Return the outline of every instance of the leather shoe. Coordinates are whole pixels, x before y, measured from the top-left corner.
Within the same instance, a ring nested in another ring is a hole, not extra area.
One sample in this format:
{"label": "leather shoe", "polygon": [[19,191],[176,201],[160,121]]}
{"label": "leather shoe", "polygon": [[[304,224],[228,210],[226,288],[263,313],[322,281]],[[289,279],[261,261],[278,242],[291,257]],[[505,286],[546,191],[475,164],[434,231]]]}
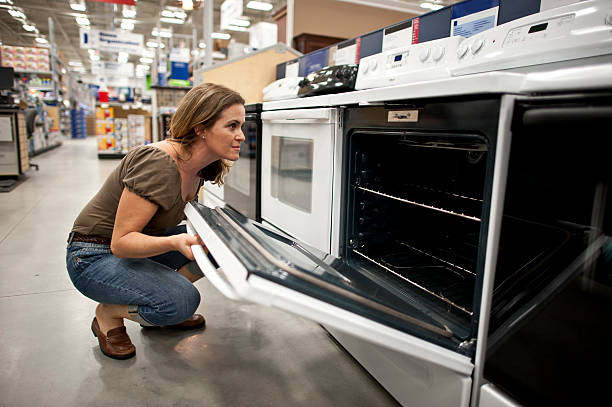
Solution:
{"label": "leather shoe", "polygon": [[[194,314],[188,319],[178,324],[170,325],[165,326],[173,329],[184,330],[192,330],[197,329],[204,328],[206,323],[205,319],[202,315],[198,314]],[[155,328],[161,328],[158,326],[147,326],[141,325],[141,327],[146,329]]]}
{"label": "leather shoe", "polygon": [[98,338],[100,348],[103,354],[111,358],[122,360],[130,358],[135,355],[135,347],[132,343],[127,333],[125,326],[114,328],[108,331],[106,336],[101,331],[97,320],[94,316],[91,327],[94,336]]}

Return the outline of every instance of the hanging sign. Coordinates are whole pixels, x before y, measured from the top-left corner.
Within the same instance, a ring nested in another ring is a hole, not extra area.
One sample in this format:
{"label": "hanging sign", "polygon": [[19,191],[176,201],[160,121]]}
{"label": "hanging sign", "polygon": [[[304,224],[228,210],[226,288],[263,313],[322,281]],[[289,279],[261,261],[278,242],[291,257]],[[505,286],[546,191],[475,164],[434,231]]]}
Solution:
{"label": "hanging sign", "polygon": [[236,19],[242,16],[243,10],[243,0],[226,0],[221,4],[220,13],[220,26],[221,30],[226,29]]}
{"label": "hanging sign", "polygon": [[134,77],[134,63],[120,63],[97,61],[91,61],[91,70],[93,74],[100,75],[108,76],[127,77]]}
{"label": "hanging sign", "polygon": [[144,38],[142,34],[137,34],[125,32],[93,29],[88,29],[80,28],[80,42],[81,48],[90,48],[102,51],[117,52],[124,52],[141,55],[144,45]]}

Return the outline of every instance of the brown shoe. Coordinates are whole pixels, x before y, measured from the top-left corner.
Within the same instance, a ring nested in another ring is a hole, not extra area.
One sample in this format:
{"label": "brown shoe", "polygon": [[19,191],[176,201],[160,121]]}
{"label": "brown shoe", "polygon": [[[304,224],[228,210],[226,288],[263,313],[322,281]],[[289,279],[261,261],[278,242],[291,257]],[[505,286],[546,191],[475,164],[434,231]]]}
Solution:
{"label": "brown shoe", "polygon": [[130,339],[127,333],[125,326],[114,328],[108,331],[106,336],[101,332],[96,318],[94,317],[91,327],[94,336],[98,338],[100,348],[103,354],[111,358],[121,360],[130,358],[135,355],[135,348]]}
{"label": "brown shoe", "polygon": [[[178,324],[170,325],[165,326],[173,329],[184,330],[192,330],[197,329],[204,328],[206,323],[205,319],[202,315],[198,314],[194,314],[188,319]],[[142,328],[148,329],[152,329],[161,328],[161,326],[147,326],[141,325]]]}

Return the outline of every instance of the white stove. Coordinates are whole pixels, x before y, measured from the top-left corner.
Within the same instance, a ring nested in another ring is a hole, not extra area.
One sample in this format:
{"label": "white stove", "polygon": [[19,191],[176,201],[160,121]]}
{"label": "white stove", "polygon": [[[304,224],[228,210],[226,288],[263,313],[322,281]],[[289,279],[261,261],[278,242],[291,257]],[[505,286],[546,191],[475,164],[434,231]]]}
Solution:
{"label": "white stove", "polygon": [[275,81],[266,86],[263,90],[263,101],[269,101],[283,100],[296,98],[299,90],[299,83],[305,78],[301,77],[285,77],[287,78],[282,78]]}

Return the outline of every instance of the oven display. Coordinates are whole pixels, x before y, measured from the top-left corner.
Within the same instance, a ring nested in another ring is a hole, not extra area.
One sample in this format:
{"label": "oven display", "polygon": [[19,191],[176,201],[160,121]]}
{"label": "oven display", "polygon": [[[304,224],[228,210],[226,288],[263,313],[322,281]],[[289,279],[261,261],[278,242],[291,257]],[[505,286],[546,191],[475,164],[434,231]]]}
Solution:
{"label": "oven display", "polygon": [[528,32],[529,34],[534,33],[535,33],[546,30],[548,26],[548,23],[541,23],[543,24],[538,24],[530,27],[529,31]]}
{"label": "oven display", "polygon": [[398,62],[402,60],[402,56],[400,53],[398,56],[397,54],[394,58],[394,62]]}

